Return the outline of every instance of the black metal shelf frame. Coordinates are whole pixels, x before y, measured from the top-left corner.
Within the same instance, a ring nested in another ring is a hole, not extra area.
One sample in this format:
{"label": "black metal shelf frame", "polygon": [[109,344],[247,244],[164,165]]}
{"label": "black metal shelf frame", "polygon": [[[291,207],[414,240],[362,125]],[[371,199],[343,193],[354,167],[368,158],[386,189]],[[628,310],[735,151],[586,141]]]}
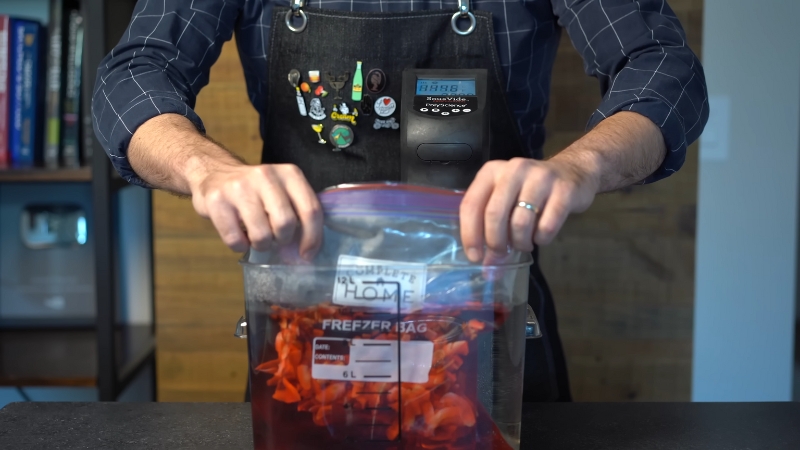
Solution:
{"label": "black metal shelf frame", "polygon": [[[137,374],[141,368],[150,363],[152,367],[152,384],[154,400],[156,395],[155,340],[155,310],[152,304],[153,317],[149,345],[145,345],[139,354],[130,359],[128,363],[118,368],[117,346],[115,328],[117,313],[117,257],[115,249],[114,225],[114,194],[126,183],[116,176],[108,158],[94,133],[91,113],[92,97],[97,69],[103,59],[117,43],[130,20],[135,1],[129,0],[81,0],[81,8],[85,23],[85,39],[83,73],[83,145],[91,153],[92,181],[93,220],[94,224],[97,313],[97,325],[98,366],[97,383],[100,401],[115,401],[126,386]],[[152,221],[150,220],[150,233],[152,237]],[[151,250],[150,271],[153,266]]]}

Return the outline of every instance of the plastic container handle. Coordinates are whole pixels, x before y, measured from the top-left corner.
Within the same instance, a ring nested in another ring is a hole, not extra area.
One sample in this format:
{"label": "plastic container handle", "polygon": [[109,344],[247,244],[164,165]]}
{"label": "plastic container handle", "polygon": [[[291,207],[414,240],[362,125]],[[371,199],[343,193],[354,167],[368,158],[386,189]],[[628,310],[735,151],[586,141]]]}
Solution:
{"label": "plastic container handle", "polygon": [[238,321],[235,329],[234,336],[241,339],[247,339],[247,323],[243,315]]}
{"label": "plastic container handle", "polygon": [[538,320],[531,306],[527,304],[527,312],[526,329],[525,331],[526,335],[526,339],[532,339],[541,338],[542,334]]}

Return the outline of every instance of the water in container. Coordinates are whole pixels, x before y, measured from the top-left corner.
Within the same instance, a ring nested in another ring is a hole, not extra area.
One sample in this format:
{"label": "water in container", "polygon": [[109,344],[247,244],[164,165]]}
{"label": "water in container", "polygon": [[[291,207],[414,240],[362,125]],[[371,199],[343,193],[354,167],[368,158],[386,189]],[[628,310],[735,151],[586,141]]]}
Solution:
{"label": "water in container", "polygon": [[319,195],[325,212],[323,247],[311,263],[299,258],[296,243],[262,252],[250,251],[243,260],[246,307],[246,333],[248,340],[254,444],[256,449],[519,449],[525,338],[537,334],[537,325],[527,304],[530,255],[512,251],[478,265],[466,259],[460,240],[457,214],[461,192],[396,184],[341,185]]}

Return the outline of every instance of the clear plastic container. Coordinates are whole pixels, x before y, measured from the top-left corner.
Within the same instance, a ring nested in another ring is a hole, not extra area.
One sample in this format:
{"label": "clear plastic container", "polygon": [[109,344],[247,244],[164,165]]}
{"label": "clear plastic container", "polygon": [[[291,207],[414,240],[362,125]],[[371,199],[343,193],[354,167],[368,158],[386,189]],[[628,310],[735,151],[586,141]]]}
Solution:
{"label": "clear plastic container", "polygon": [[[538,324],[527,304],[530,254],[510,254],[503,263],[489,266],[469,263],[458,245],[422,245],[450,220],[438,210],[435,220],[410,213],[377,224],[370,219],[368,228],[350,213],[335,220],[330,203],[326,209],[326,245],[313,263],[299,263],[286,248],[263,255],[252,251],[242,260],[246,302],[246,318],[241,318],[236,334],[248,340],[253,429],[255,449],[283,450],[318,449],[519,449],[525,338],[538,337]],[[421,249],[397,255],[403,241],[389,239],[401,229],[405,240],[414,235]],[[440,244],[454,236],[452,228],[438,234]],[[347,228],[340,236],[330,232]],[[365,227],[381,233],[365,233]]]}

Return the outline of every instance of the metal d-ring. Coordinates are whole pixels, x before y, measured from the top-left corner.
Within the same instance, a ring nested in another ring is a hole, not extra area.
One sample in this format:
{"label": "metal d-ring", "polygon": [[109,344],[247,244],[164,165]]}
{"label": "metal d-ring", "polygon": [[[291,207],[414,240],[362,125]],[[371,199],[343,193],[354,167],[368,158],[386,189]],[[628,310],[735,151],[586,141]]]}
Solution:
{"label": "metal d-ring", "polygon": [[[291,10],[287,11],[285,18],[285,22],[287,26],[292,32],[299,33],[303,31],[306,27],[308,22],[308,17],[302,9],[304,5],[304,0],[293,0]],[[292,24],[293,17],[299,17],[303,20],[300,26],[296,27]]]}
{"label": "metal d-ring", "polygon": [[[454,13],[451,19],[451,26],[455,33],[464,36],[471,34],[476,29],[476,19],[473,13],[469,9],[469,0],[458,0],[458,11]],[[466,30],[461,30],[458,26],[458,18],[469,18],[470,24]]]}
{"label": "metal d-ring", "polygon": [[462,31],[458,26],[457,21],[463,15],[459,11],[453,14],[451,21],[451,25],[454,32],[462,36],[466,36],[470,34],[475,30],[476,26],[476,19],[472,12],[468,12],[467,15],[470,21],[470,25],[467,29]]}

